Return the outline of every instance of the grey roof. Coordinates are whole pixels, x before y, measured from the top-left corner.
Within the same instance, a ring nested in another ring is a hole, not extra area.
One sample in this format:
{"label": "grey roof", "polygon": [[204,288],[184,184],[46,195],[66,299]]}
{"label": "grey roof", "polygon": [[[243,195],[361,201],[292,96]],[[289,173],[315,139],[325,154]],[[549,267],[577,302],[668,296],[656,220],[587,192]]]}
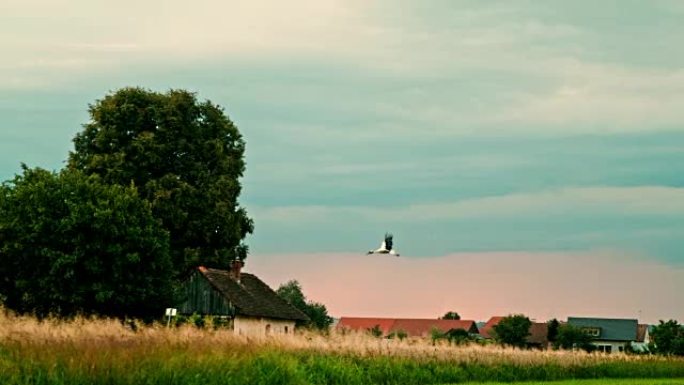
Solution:
{"label": "grey roof", "polygon": [[200,268],[199,270],[217,290],[230,300],[235,307],[238,314],[255,317],[262,317],[303,321],[308,321],[309,317],[283,299],[267,285],[257,277],[251,274],[245,273],[240,273],[240,283],[236,282],[230,275],[229,271],[209,268]]}
{"label": "grey roof", "polygon": [[635,319],[618,319],[598,318],[568,317],[568,324],[581,328],[586,327],[600,328],[600,334],[595,340],[614,341],[637,341],[637,335],[638,321]]}

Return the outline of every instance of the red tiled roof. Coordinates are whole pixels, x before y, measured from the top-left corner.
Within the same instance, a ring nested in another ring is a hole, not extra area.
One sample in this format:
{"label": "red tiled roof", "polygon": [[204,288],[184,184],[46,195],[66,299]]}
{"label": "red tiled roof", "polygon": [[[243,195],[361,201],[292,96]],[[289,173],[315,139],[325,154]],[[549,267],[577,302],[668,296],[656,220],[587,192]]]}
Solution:
{"label": "red tiled roof", "polygon": [[488,339],[494,338],[493,333],[493,327],[499,323],[504,317],[500,316],[495,316],[490,318],[487,322],[479,331],[480,335],[485,338]]}
{"label": "red tiled roof", "polygon": [[391,331],[395,331],[403,330],[410,336],[420,336],[424,337],[429,336],[434,327],[442,332],[446,332],[453,329],[462,329],[473,333],[477,333],[477,329],[474,321],[468,320],[447,320],[439,319],[435,320],[431,319],[397,319]]}
{"label": "red tiled roof", "polygon": [[377,325],[383,332],[383,334],[389,334],[390,331],[395,322],[395,319],[385,318],[374,318],[352,317],[341,317],[337,325],[337,329],[348,329],[358,331],[365,331],[373,328]]}
{"label": "red tiled roof", "polygon": [[477,333],[477,328],[474,321],[466,320],[417,319],[373,318],[349,317],[341,317],[337,327],[339,329],[346,329],[362,331],[368,330],[376,326],[382,330],[384,335],[394,332],[402,331],[406,332],[408,336],[420,336],[425,337],[430,335],[432,329],[436,328],[443,332],[446,332],[453,329],[463,329],[473,333]]}

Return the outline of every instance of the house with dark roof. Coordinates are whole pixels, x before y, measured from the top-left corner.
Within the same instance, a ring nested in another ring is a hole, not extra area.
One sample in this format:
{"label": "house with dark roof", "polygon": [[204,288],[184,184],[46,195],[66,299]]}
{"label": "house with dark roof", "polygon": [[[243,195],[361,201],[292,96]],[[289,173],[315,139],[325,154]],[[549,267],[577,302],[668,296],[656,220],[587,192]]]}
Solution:
{"label": "house with dark roof", "polygon": [[294,331],[296,323],[309,321],[308,317],[279,296],[266,284],[253,274],[241,272],[244,262],[240,261],[232,261],[230,270],[224,270],[208,268],[201,266],[193,270],[184,283],[185,301],[177,308],[180,314],[196,314],[217,316],[224,318],[237,334],[246,335],[288,334]]}
{"label": "house with dark roof", "polygon": [[[528,347],[535,348],[545,349],[549,346],[548,335],[548,327],[547,323],[533,322],[530,326],[529,333],[526,339],[526,343]],[[499,324],[504,317],[500,316],[494,316],[489,319],[479,331],[480,336],[484,339],[495,339],[496,337],[494,327]]]}
{"label": "house with dark roof", "polygon": [[[568,317],[568,324],[579,328],[592,337],[592,344],[601,352],[610,353],[623,352],[626,345],[639,341],[639,325],[637,319],[619,319],[597,318],[575,317]],[[644,330],[644,337],[646,337]]]}
{"label": "house with dark roof", "polygon": [[648,324],[638,324],[637,329],[637,336],[635,341],[631,343],[632,349],[639,352],[648,352],[648,347],[650,343],[650,332]]}
{"label": "house with dark roof", "polygon": [[433,329],[436,329],[443,333],[447,333],[456,330],[464,330],[471,334],[477,334],[478,330],[474,321],[468,320],[423,319],[391,318],[349,317],[341,317],[335,328],[339,330],[368,331],[376,327],[382,332],[383,336],[387,336],[393,333],[404,332],[409,337],[430,337]]}
{"label": "house with dark roof", "polygon": [[549,344],[548,337],[548,324],[539,322],[532,322],[531,326],[530,324],[529,334],[526,339],[526,342],[529,347],[534,347],[544,349],[548,348]]}

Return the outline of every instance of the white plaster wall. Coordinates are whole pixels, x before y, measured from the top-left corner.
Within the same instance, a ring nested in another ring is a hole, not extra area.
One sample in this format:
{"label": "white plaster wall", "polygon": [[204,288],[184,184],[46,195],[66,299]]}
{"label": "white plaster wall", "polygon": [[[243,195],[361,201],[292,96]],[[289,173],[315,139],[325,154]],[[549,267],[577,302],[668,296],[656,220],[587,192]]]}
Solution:
{"label": "white plaster wall", "polygon": [[612,346],[611,354],[617,353],[621,353],[620,348],[624,349],[625,343],[626,342],[605,341],[593,341],[592,344],[598,347],[599,346],[603,346],[608,345]]}
{"label": "white plaster wall", "polygon": [[294,332],[295,322],[286,320],[237,316],[234,321],[234,332],[239,335],[254,336],[264,336],[268,334],[290,334]]}

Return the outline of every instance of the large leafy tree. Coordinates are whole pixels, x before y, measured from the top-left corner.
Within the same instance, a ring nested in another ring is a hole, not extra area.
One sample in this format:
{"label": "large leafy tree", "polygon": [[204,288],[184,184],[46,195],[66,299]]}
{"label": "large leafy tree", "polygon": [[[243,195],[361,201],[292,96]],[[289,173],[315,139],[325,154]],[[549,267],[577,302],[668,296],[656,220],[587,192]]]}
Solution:
{"label": "large leafy tree", "polygon": [[305,314],[310,318],[310,327],[321,330],[328,330],[333,321],[333,320],[328,314],[327,309],[324,304],[307,300],[302,290],[302,288],[299,282],[295,280],[291,280],[286,283],[281,285],[277,290],[277,294]]}
{"label": "large leafy tree", "polygon": [[169,277],[172,273],[167,233],[153,216],[149,203],[140,198],[135,188],[103,184],[98,176],[87,176],[75,170],[64,170],[58,174],[40,169],[30,169],[23,165],[23,173],[0,186],[0,294],[6,306],[22,313],[27,312],[41,316],[52,314],[67,316],[75,314],[91,314],[144,317],[159,314],[160,309],[174,300],[173,289]]}
{"label": "large leafy tree", "polygon": [[194,94],[183,90],[172,90],[165,93],[159,93],[139,88],[125,88],[112,93],[97,101],[89,109],[91,119],[74,139],[75,150],[69,156],[69,167],[82,171],[88,175],[99,175],[105,183],[137,187],[141,196],[151,204],[153,213],[170,233],[171,253],[177,276],[199,264],[215,267],[225,267],[231,259],[245,259],[248,251],[242,240],[253,231],[253,222],[238,202],[241,186],[239,179],[245,170],[244,155],[245,144],[239,131],[218,106],[208,101],[199,102]]}
{"label": "large leafy tree", "polygon": [[505,316],[497,325],[493,327],[497,340],[501,343],[507,345],[519,347],[526,347],[527,338],[530,334],[531,320],[527,317],[521,314]]}

